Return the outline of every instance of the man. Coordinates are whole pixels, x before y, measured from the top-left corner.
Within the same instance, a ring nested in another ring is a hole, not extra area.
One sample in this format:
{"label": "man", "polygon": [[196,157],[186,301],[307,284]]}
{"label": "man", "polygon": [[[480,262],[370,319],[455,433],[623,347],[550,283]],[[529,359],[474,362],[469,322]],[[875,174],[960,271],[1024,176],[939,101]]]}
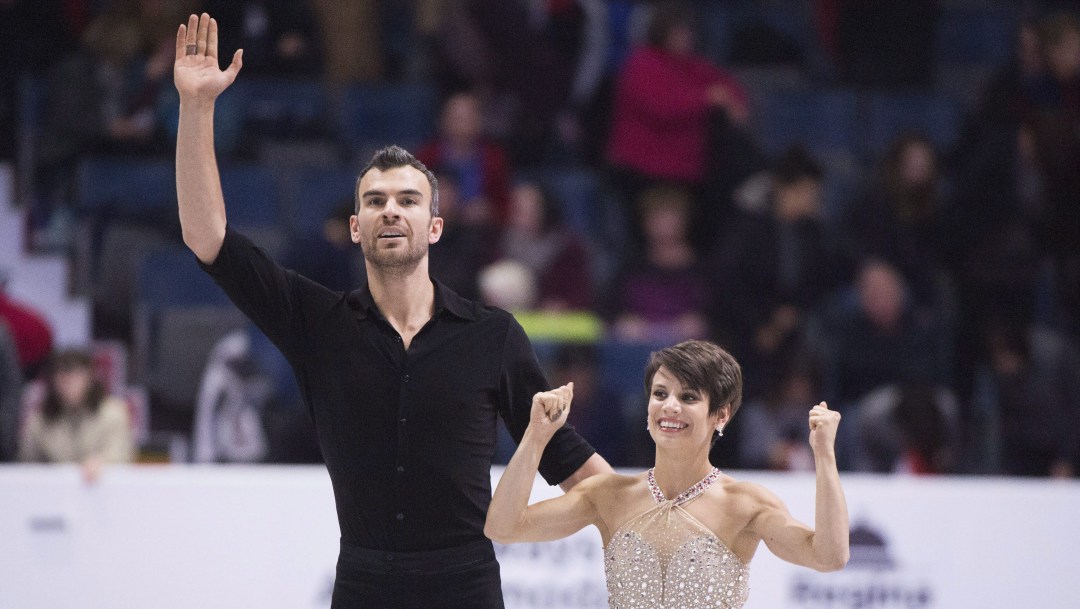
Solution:
{"label": "man", "polygon": [[[213,147],[213,100],[234,81],[243,60],[239,50],[226,70],[218,69],[216,22],[204,13],[178,28],[174,80],[181,97],[177,145],[177,189],[183,238],[205,269],[288,358],[312,416],[335,493],[342,542],[332,607],[502,607],[498,566],[482,528],[490,498],[490,462],[498,414],[519,439],[527,425],[532,396],[547,386],[524,332],[509,314],[464,300],[428,276],[428,249],[442,234],[436,177],[404,150],[393,146],[378,152],[358,178],[356,215],[350,217],[350,236],[364,251],[368,284],[344,296],[277,265],[247,239],[228,228]],[[569,488],[582,478],[611,469],[571,428],[559,431],[540,468],[547,481]]]}

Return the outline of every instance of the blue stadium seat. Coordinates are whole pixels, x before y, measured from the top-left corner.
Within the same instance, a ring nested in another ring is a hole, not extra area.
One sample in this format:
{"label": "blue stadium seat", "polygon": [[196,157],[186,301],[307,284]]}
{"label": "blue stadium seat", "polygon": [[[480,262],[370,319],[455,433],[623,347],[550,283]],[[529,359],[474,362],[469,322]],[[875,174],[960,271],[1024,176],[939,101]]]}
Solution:
{"label": "blue stadium seat", "polygon": [[329,106],[327,95],[321,82],[317,80],[306,80],[271,78],[240,78],[226,91],[227,95],[241,101],[243,123],[260,130],[267,131],[269,135],[294,135],[297,130],[313,128],[325,122]]}
{"label": "blue stadium seat", "polygon": [[220,167],[220,178],[230,224],[243,228],[250,228],[279,226],[281,221],[280,206],[280,190],[273,171],[265,166],[242,164],[244,165],[228,165]]}
{"label": "blue stadium seat", "polygon": [[956,64],[978,64],[988,66],[1001,66],[1008,61],[1015,43],[1017,22],[1015,13],[1005,10],[979,11],[956,9],[947,9],[939,12],[935,34],[936,40],[936,58],[939,63]]}
{"label": "blue stadium seat", "polygon": [[176,198],[175,165],[173,160],[145,160],[128,158],[88,157],[79,163],[76,180],[76,208],[83,212],[122,213],[135,214],[168,208],[176,208]]}
{"label": "blue stadium seat", "polygon": [[305,167],[298,169],[294,177],[290,199],[291,203],[285,210],[286,228],[295,239],[318,234],[322,229],[324,220],[344,198],[353,198],[358,169],[347,167]]}
{"label": "blue stadium seat", "polygon": [[776,155],[794,144],[800,144],[813,153],[817,154],[853,151],[857,146],[858,126],[857,97],[854,92],[843,90],[817,90],[801,92],[784,91],[771,93],[763,98],[761,107],[757,114],[759,122],[758,129],[761,143],[767,152]]}
{"label": "blue stadium seat", "polygon": [[438,102],[435,89],[428,85],[412,83],[373,86],[367,85],[350,87],[345,93],[339,120],[340,133],[344,143],[354,152],[366,151],[391,144],[397,144],[410,147],[421,143],[433,135],[438,109]]}
{"label": "blue stadium seat", "polygon": [[139,269],[135,294],[137,304],[145,308],[148,313],[154,314],[168,308],[184,308],[208,306],[232,306],[225,294],[199,266],[193,253],[184,248],[176,247],[168,247],[154,251],[147,255]]}
{"label": "blue stadium seat", "polygon": [[865,99],[865,119],[863,137],[866,152],[871,156],[880,157],[896,137],[906,132],[916,132],[928,137],[941,152],[946,152],[956,141],[962,117],[958,103],[946,98],[925,94],[868,94]]}

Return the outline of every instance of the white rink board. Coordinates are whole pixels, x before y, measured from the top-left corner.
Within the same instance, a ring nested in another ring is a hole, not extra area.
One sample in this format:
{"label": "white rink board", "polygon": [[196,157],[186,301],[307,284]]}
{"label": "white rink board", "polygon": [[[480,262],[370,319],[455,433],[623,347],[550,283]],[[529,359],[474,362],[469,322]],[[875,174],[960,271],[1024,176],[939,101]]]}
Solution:
{"label": "white rink board", "polygon": [[[0,608],[76,607],[109,609],[246,607],[324,609],[329,606],[339,534],[328,476],[322,467],[164,466],[113,467],[96,486],[83,484],[78,468],[67,466],[1,466],[0,471]],[[1037,606],[1041,609],[1075,609],[1080,592],[1074,557],[1080,548],[1080,483],[1005,479],[880,477],[844,474],[852,526],[883,540],[877,549],[855,546],[852,563],[840,573],[821,574],[779,562],[762,545],[751,565],[751,593],[746,609],[953,609]],[[498,547],[508,609],[579,609],[607,607],[599,536],[592,528],[562,542]],[[814,483],[812,476],[732,471],[736,477],[762,483],[780,496],[799,519],[812,523]],[[560,492],[537,481],[534,500]]]}

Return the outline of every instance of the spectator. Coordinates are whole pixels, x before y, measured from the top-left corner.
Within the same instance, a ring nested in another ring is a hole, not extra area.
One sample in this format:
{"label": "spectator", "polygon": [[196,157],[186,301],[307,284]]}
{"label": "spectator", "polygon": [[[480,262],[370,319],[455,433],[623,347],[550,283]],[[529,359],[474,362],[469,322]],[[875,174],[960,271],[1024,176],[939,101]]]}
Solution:
{"label": "spectator", "polygon": [[[710,154],[708,147],[709,121],[714,112],[722,112],[731,123],[745,124],[749,117],[748,95],[733,76],[695,54],[695,23],[693,11],[685,4],[666,4],[658,7],[649,31],[648,43],[636,49],[626,61],[618,77],[613,108],[611,133],[608,143],[607,160],[616,172],[616,183],[626,204],[630,206],[647,187],[661,181],[674,182],[693,189],[700,187],[705,178]],[[696,204],[690,211],[697,217],[702,210]],[[635,227],[634,233],[640,243],[641,227]]]}
{"label": "spectator", "polygon": [[376,0],[312,0],[310,4],[318,19],[322,39],[325,40],[326,64],[325,74],[328,81],[334,85],[375,82],[381,79],[385,70],[385,60],[381,46],[381,27],[380,2]]}
{"label": "spectator", "polygon": [[349,221],[354,212],[354,199],[350,196],[343,200],[328,214],[323,223],[321,231],[315,234],[297,237],[288,247],[283,257],[283,266],[290,268],[310,279],[335,291],[348,292],[355,288],[362,279],[363,268],[362,257],[351,240]]}
{"label": "spectator", "polygon": [[24,380],[34,379],[47,360],[53,346],[53,333],[49,322],[38,312],[26,305],[11,299],[6,292],[5,287],[6,280],[0,278],[0,324],[6,325],[17,351],[18,361]]}
{"label": "spectator", "polygon": [[590,262],[585,245],[563,222],[559,206],[548,191],[533,183],[524,182],[517,185],[512,191],[509,221],[501,241],[501,257],[519,262],[530,268],[538,283],[538,308],[551,311],[588,309],[592,301],[592,283],[590,277]]}
{"label": "spectator", "polygon": [[805,439],[807,406],[821,394],[822,374],[819,361],[805,352],[789,357],[787,362],[775,368],[774,377],[767,385],[761,397],[750,400],[743,409],[744,413],[732,431],[737,431],[739,467],[745,468],[787,471],[813,471],[813,456]]}
{"label": "spectator", "polygon": [[850,404],[873,389],[890,383],[931,384],[950,384],[949,364],[952,350],[951,339],[941,319],[930,310],[914,307],[905,280],[896,268],[883,261],[870,259],[861,265],[851,298],[846,298],[830,316],[831,361],[839,406]]}
{"label": "spectator", "polygon": [[21,438],[19,454],[20,461],[53,463],[70,462],[80,463],[87,481],[97,480],[103,464],[129,462],[134,458],[135,449],[128,408],[122,400],[107,394],[103,384],[95,375],[91,356],[85,351],[72,349],[58,352],[52,358],[45,376],[46,389],[44,399],[39,408],[30,411]]}
{"label": "spectator", "polygon": [[480,99],[472,93],[457,93],[449,98],[443,106],[438,136],[421,148],[416,156],[421,162],[439,172],[452,175],[457,186],[461,215],[475,222],[489,221],[498,226],[503,226],[507,215],[510,167],[504,149],[485,137]]}
{"label": "spectator", "polygon": [[722,244],[714,261],[717,290],[712,322],[715,334],[722,337],[743,363],[744,381],[749,392],[758,393],[763,389],[763,374],[774,366],[799,342],[807,316],[816,313],[825,297],[841,285],[847,274],[839,248],[823,221],[822,204],[822,170],[803,150],[796,148],[787,152],[771,173],[772,193],[765,212],[740,214],[722,238]]}
{"label": "spectator", "polygon": [[708,300],[708,287],[702,267],[688,237],[691,196],[685,189],[669,186],[658,186],[647,191],[640,197],[641,223],[645,231],[646,245],[642,259],[629,262],[616,280],[612,305],[614,315],[613,332],[620,339],[631,341],[675,342],[707,335],[707,324],[704,314]]}
{"label": "spectator", "polygon": [[205,0],[206,10],[223,24],[219,35],[220,57],[230,57],[239,48],[244,49],[244,68],[246,72],[278,76],[314,77],[322,73],[324,63],[322,44],[315,15],[307,2],[296,2],[292,0],[247,0],[240,2],[229,0]]}
{"label": "spectator", "polygon": [[888,385],[872,391],[861,399],[855,409],[856,415],[855,425],[857,440],[855,470],[881,473],[942,474],[955,472],[961,444],[959,412],[956,397],[945,387],[934,388],[924,385]]}
{"label": "spectator", "polygon": [[871,256],[885,260],[898,269],[912,288],[914,297],[922,304],[937,303],[938,279],[943,268],[945,243],[940,172],[937,154],[931,142],[921,135],[907,134],[896,138],[892,143],[880,167],[880,174],[868,193],[846,212],[842,221],[852,257]]}
{"label": "spectator", "polygon": [[437,72],[445,90],[464,89],[482,92],[492,133],[507,144],[516,163],[538,163],[543,160],[553,133],[553,121],[569,96],[573,65],[566,58],[567,45],[560,40],[563,22],[568,22],[569,30],[576,30],[577,12],[572,2],[508,2],[504,0],[451,0],[443,3],[443,12],[433,58],[440,61]]}
{"label": "spectator", "polygon": [[1080,415],[1075,402],[1080,392],[1080,354],[1075,343],[1062,334],[1045,327],[1004,323],[992,325],[986,336],[988,362],[978,376],[974,400],[976,416],[974,430],[976,463],[989,468],[987,473],[1026,476],[1072,477],[1077,475],[1080,455]]}
{"label": "spectator", "polygon": [[83,34],[81,49],[52,68],[47,76],[43,129],[38,152],[36,177],[37,199],[30,217],[32,248],[62,248],[66,246],[70,230],[67,206],[73,199],[74,171],[80,156],[88,153],[143,154],[164,151],[167,140],[159,126],[156,113],[159,94],[170,70],[159,46],[153,55],[146,55],[148,40],[137,17],[106,12],[94,19]]}
{"label": "spectator", "polygon": [[19,366],[15,345],[9,332],[4,324],[0,324],[0,463],[13,461],[16,456],[18,434],[20,397],[22,393],[22,372]]}
{"label": "spectator", "polygon": [[1048,70],[1034,92],[1034,114],[1033,119],[1036,148],[1043,173],[1048,222],[1045,239],[1054,261],[1057,274],[1057,288],[1061,308],[1071,324],[1071,331],[1080,331],[1080,239],[1075,238],[1080,232],[1080,145],[1080,135],[1075,127],[1080,121],[1080,19],[1069,13],[1062,13],[1049,18],[1044,25],[1042,39]]}
{"label": "spectator", "polygon": [[440,171],[437,175],[439,190],[439,214],[444,220],[444,229],[439,241],[431,247],[440,254],[430,260],[430,272],[459,295],[472,300],[480,300],[477,277],[484,265],[492,260],[494,245],[497,241],[498,230],[484,214],[477,213],[480,209],[478,205],[471,208],[472,217],[462,212],[462,204],[456,179],[452,174]]}

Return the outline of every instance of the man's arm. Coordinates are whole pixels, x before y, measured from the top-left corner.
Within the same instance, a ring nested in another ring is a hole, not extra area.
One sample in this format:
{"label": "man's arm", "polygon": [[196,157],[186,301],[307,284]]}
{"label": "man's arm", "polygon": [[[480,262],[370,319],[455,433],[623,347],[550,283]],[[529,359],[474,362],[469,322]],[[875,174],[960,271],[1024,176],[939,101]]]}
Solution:
{"label": "man's arm", "polygon": [[211,263],[216,259],[225,236],[226,222],[225,209],[214,149],[213,117],[215,100],[235,79],[242,65],[242,50],[237,50],[227,70],[221,71],[218,64],[218,25],[204,12],[201,16],[191,15],[187,24],[180,26],[177,32],[174,69],[174,82],[180,97],[180,106],[176,158],[177,193],[180,219],[184,242],[203,263]]}
{"label": "man's arm", "polygon": [[581,481],[593,475],[604,473],[613,473],[613,469],[599,453],[594,453],[585,463],[558,486],[565,492],[567,492]]}

